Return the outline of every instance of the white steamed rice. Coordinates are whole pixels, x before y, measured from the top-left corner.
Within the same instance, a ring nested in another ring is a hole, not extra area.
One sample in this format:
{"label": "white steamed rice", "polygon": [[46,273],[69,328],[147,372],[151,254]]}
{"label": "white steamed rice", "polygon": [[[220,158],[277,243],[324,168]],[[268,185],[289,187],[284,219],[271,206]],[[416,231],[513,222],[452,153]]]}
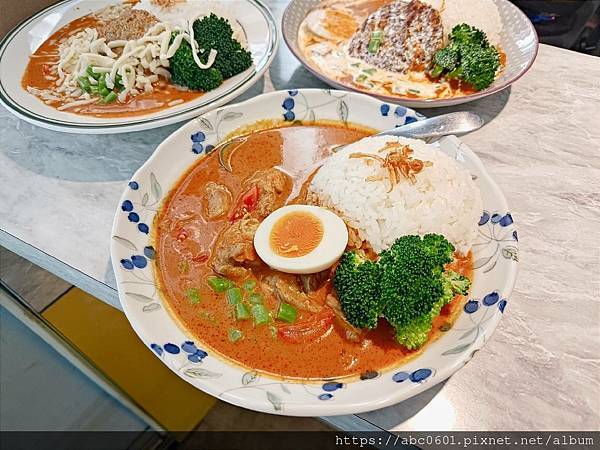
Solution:
{"label": "white steamed rice", "polygon": [[465,23],[478,28],[485,32],[488,38],[493,44],[497,45],[501,43],[500,36],[503,26],[500,14],[494,0],[420,0],[440,11],[445,38],[455,25]]}
{"label": "white steamed rice", "polygon": [[[405,235],[435,233],[442,234],[463,254],[468,252],[477,235],[477,224],[482,212],[482,202],[479,189],[474,183],[468,170],[433,146],[419,140],[386,136],[365,138],[346,147],[331,156],[319,170],[312,180],[309,190],[312,199],[322,206],[333,210],[342,215],[347,224],[356,230],[362,240],[366,240],[376,252],[389,248],[398,237]],[[388,142],[398,142],[414,150],[413,158],[433,162],[432,166],[426,167],[416,175],[416,184],[411,183],[403,177],[388,194],[390,183],[387,170],[378,162],[369,158],[348,158],[351,153],[370,153],[385,157],[386,152],[377,152]],[[366,182],[367,177],[380,177],[384,179]]]}

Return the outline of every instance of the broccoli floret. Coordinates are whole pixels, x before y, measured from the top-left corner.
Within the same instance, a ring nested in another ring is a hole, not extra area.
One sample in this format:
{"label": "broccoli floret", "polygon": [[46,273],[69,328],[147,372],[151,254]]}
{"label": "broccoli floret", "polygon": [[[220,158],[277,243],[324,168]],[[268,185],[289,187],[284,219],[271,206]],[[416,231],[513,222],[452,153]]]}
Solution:
{"label": "broccoli floret", "polygon": [[467,295],[470,285],[469,279],[451,270],[446,270],[445,266],[453,261],[454,246],[441,235],[429,234],[422,237],[415,235],[404,236],[396,240],[390,248],[382,252],[377,262],[370,261],[354,252],[344,252],[334,276],[334,285],[344,314],[349,323],[357,327],[371,329],[377,326],[379,317],[384,317],[395,329],[397,342],[409,349],[417,349],[426,343],[434,318],[438,316],[443,306],[451,302],[456,294]]}
{"label": "broccoli floret", "polygon": [[468,83],[478,90],[481,90],[491,85],[495,79],[496,73],[500,64],[499,54],[496,48],[491,46],[486,48],[471,47],[469,52],[464,52],[461,61],[461,71],[457,76],[462,80]]}
{"label": "broccoli floret", "polygon": [[486,34],[482,31],[476,28],[464,23],[454,26],[449,36],[449,40],[457,44],[463,44],[470,45],[472,44],[486,47],[490,45],[489,44]]}
{"label": "broccoli floret", "polygon": [[213,67],[220,71],[224,78],[229,78],[240,73],[249,68],[252,64],[252,57],[250,52],[244,49],[238,41],[233,38],[233,31],[228,21],[213,14],[196,21],[193,26],[194,30],[194,37],[198,44],[200,49],[199,56],[202,61],[206,61],[211,49],[217,50],[216,58]]}
{"label": "broccoli floret", "polygon": [[449,36],[449,42],[447,46],[437,51],[433,58],[433,68],[430,75],[435,78],[443,75],[449,78],[457,78],[471,85],[478,90],[486,88],[493,83],[500,64],[500,58],[498,50],[490,44],[484,32],[466,24],[459,24],[454,27]]}
{"label": "broccoli floret", "polygon": [[460,55],[459,51],[453,46],[448,46],[441,49],[434,54],[433,61],[435,66],[431,73],[434,78],[439,76],[444,71],[453,71],[457,67],[459,63]]}
{"label": "broccoli floret", "polygon": [[222,84],[223,80],[223,76],[221,72],[213,67],[206,69],[199,68],[193,58],[192,51],[190,44],[184,40],[175,53],[169,60],[170,66],[171,80],[174,84],[194,90],[208,91],[216,88]]}
{"label": "broccoli floret", "polygon": [[350,251],[343,254],[335,273],[333,282],[340,302],[341,309],[349,323],[356,327],[372,329],[377,326],[378,319],[382,312],[381,298],[379,294],[379,268],[377,264],[360,256],[354,252]]}
{"label": "broccoli floret", "polygon": [[407,324],[405,325],[395,327],[397,342],[406,348],[410,350],[418,349],[425,344],[432,328],[433,319],[439,315],[443,306],[445,305],[443,297],[435,303],[429,312],[416,318]]}
{"label": "broccoli floret", "polygon": [[252,64],[252,58],[250,52],[244,49],[239,42],[233,41],[231,46],[226,50],[222,49],[221,56],[217,55],[215,62],[215,67],[222,72],[224,77],[229,78],[234,76],[248,69]]}
{"label": "broccoli floret", "polygon": [[444,288],[445,296],[448,297],[449,296],[447,303],[453,299],[455,295],[467,295],[471,284],[470,280],[466,277],[459,274],[453,271],[449,270],[444,275]]}
{"label": "broccoli floret", "polygon": [[193,25],[194,36],[199,45],[206,45],[215,47],[216,43],[232,39],[233,30],[227,19],[220,17],[213,13],[195,21]]}
{"label": "broccoli floret", "polygon": [[194,60],[190,44],[184,40],[169,62],[172,81],[176,84],[195,90],[207,91],[218,87],[224,80],[244,71],[252,65],[252,58],[251,53],[244,49],[238,41],[233,38],[233,31],[228,21],[213,14],[197,20],[193,23],[194,38],[198,45],[198,56],[200,61],[204,63],[208,61],[210,50],[215,49],[217,53],[214,63],[207,69],[200,69]]}
{"label": "broccoli floret", "polygon": [[390,248],[382,253],[379,261],[382,268],[382,296],[386,299],[385,303],[384,316],[395,327],[403,326],[417,318],[429,313],[434,305],[443,295],[444,287],[440,276],[443,271],[443,265],[452,260],[452,246],[446,248],[443,244],[445,239],[436,235],[428,235],[423,239],[418,236],[410,236],[400,237]]}
{"label": "broccoli floret", "polygon": [[432,321],[440,312],[441,308],[452,300],[457,293],[466,294],[470,285],[470,280],[454,272],[445,270],[444,266],[453,260],[454,247],[441,235],[428,234],[421,239],[419,236],[405,236],[398,239],[389,250],[382,252],[379,262],[382,271],[381,294],[385,304],[383,315],[395,329],[398,342],[409,349],[416,349],[424,344],[432,327]]}
{"label": "broccoli floret", "polygon": [[433,320],[440,314],[442,307],[451,302],[456,294],[467,295],[471,280],[452,271],[442,274],[443,291],[443,295],[438,301],[434,303],[432,309],[427,313],[422,315],[405,325],[396,327],[396,340],[402,345],[410,350],[417,349],[426,343],[427,339],[432,328]]}

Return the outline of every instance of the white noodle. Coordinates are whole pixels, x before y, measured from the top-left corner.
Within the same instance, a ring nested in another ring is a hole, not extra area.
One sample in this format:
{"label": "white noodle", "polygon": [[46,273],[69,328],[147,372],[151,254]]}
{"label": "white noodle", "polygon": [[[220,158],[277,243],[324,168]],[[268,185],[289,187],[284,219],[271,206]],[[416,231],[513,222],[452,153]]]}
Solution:
{"label": "white noodle", "polygon": [[[191,44],[194,61],[199,68],[204,69],[210,68],[214,63],[217,53],[216,49],[210,49],[206,63],[202,63],[198,55],[198,46],[194,39],[193,22],[204,16],[202,15],[187,21],[187,30],[163,22],[155,23],[140,39],[106,41],[106,38],[99,38],[97,29],[87,28],[72,35],[59,45],[58,62],[49,69],[56,72],[57,77],[45,76],[48,80],[55,81],[56,88],[46,91],[42,91],[28,88],[28,91],[47,100],[59,100],[63,97],[83,99],[64,104],[62,110],[96,101],[89,93],[82,91],[78,84],[78,77],[86,77],[92,85],[98,85],[98,81],[85,72],[91,65],[93,73],[104,74],[106,86],[110,90],[114,89],[117,74],[121,75],[123,88],[118,94],[119,101],[123,101],[130,96],[134,96],[142,92],[153,92],[153,83],[159,82],[159,77],[170,80],[171,75],[168,69],[170,65],[169,59],[173,57],[184,40]],[[113,20],[125,9],[117,7],[114,12],[110,7],[99,14],[106,20]],[[111,49],[122,48],[120,56]],[[171,40],[174,31],[179,33]]]}
{"label": "white noodle", "polygon": [[112,41],[107,44],[109,48],[113,48],[124,47],[127,43],[129,41],[123,40],[115,40],[113,41]]}
{"label": "white noodle", "polygon": [[87,105],[88,104],[93,103],[97,101],[96,99],[91,99],[89,100],[81,100],[75,101],[59,106],[57,109],[62,111],[63,110],[77,106]]}
{"label": "white noodle", "polygon": [[184,34],[180,33],[175,38],[173,42],[168,49],[166,54],[166,58],[171,58],[175,53],[178,49],[181,44],[182,40],[183,40]]}
{"label": "white noodle", "polygon": [[192,55],[194,60],[199,68],[203,69],[207,69],[211,67],[215,60],[217,53],[217,49],[211,49],[209,55],[208,59],[206,64],[202,63],[198,55],[198,51],[197,44],[194,38],[194,34],[193,25],[194,21],[203,16],[203,14],[196,17],[192,20],[188,21],[188,28],[189,38],[188,42],[190,43],[192,50]]}
{"label": "white noodle", "polygon": [[92,72],[97,73],[108,73],[112,70],[111,69],[110,67],[100,67],[96,66],[91,68]]}

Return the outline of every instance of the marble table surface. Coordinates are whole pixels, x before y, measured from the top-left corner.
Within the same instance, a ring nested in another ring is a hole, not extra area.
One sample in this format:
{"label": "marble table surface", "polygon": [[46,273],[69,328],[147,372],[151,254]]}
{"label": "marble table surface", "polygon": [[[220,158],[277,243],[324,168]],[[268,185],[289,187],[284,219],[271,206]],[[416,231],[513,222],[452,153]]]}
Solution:
{"label": "marble table surface", "polygon": [[[444,383],[400,404],[367,414],[340,417],[332,421],[347,429],[362,428],[369,424],[389,430],[600,430],[600,59],[542,45],[538,58],[530,72],[509,89],[482,100],[458,107],[480,113],[488,124],[462,139],[478,154],[507,197],[520,237],[520,273],[503,320],[485,348],[466,366]],[[21,121],[0,107],[0,244],[118,308],[119,304],[109,257],[110,231],[118,200],[130,176],[151,154],[156,146],[179,125],[142,132],[105,136],[63,134],[42,129]],[[325,86],[300,66],[283,43],[269,73],[244,95],[242,99],[275,89]],[[286,3],[280,0],[267,1],[279,19]],[[425,114],[437,114],[451,109],[421,110]]]}

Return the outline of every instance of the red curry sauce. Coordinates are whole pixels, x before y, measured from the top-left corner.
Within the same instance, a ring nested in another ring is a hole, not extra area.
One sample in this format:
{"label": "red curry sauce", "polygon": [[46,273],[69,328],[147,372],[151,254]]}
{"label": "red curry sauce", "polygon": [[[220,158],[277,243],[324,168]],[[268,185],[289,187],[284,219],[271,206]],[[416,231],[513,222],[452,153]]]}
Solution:
{"label": "red curry sauce", "polygon": [[[207,278],[214,275],[208,260],[219,233],[229,223],[226,217],[212,221],[204,219],[201,205],[204,187],[211,181],[227,186],[235,199],[240,193],[242,182],[260,169],[276,167],[290,175],[293,181],[290,199],[296,202],[302,187],[327,155],[330,146],[354,141],[372,133],[366,130],[329,125],[292,126],[251,133],[231,156],[232,174],[220,166],[216,152],[197,163],[180,181],[175,189],[170,193],[156,219],[157,274],[162,287],[162,292],[172,312],[181,325],[214,351],[244,366],[281,377],[290,378],[321,378],[353,376],[372,371],[380,371],[416,354],[396,344],[391,327],[384,320],[359,343],[349,341],[343,328],[328,314],[299,312],[296,324],[309,322],[309,333],[322,333],[324,327],[330,329],[316,341],[285,339],[273,328],[288,325],[277,321],[268,326],[255,326],[252,320],[236,321],[224,295],[213,292],[207,283]],[[449,327],[460,308],[462,300],[458,296],[435,321],[431,340],[439,334],[438,328]],[[314,295],[314,301],[324,305],[326,295],[332,291],[331,281],[327,281]],[[454,269],[470,276],[470,256],[456,262]],[[258,280],[275,271],[264,265],[253,270],[251,278]],[[265,305],[271,312],[276,309],[278,300],[265,294]],[[230,329],[240,330],[244,337],[232,343],[227,335]],[[190,287],[198,291],[200,302],[190,300],[186,294]],[[243,280],[236,283],[242,288]],[[260,291],[260,282],[256,290]]]}

